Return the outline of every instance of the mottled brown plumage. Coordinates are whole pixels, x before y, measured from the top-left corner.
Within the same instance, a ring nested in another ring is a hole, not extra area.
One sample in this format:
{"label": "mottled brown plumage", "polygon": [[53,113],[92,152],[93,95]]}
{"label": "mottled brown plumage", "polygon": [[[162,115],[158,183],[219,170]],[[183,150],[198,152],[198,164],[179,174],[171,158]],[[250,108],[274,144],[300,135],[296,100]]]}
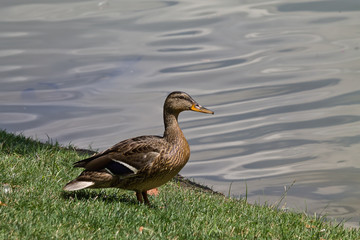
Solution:
{"label": "mottled brown plumage", "polygon": [[74,163],[74,167],[81,167],[85,169],[77,178],[67,184],[63,190],[72,191],[87,188],[108,188],[112,187],[126,189],[135,191],[138,201],[149,204],[146,191],[157,187],[169,181],[182,169],[189,159],[190,153],[190,148],[178,124],[178,116],[180,112],[188,110],[213,114],[213,112],[201,106],[197,103],[187,94],[183,92],[172,92],[165,100],[163,112],[165,129],[163,137],[157,136],[142,136],[122,141],[108,149],[89,158]]}

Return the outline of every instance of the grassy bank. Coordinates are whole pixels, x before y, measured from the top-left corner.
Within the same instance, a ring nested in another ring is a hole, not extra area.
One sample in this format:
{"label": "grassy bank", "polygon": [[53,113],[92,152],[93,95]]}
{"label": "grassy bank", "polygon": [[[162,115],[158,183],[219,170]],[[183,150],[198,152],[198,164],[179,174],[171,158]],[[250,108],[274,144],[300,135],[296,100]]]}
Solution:
{"label": "grassy bank", "polygon": [[230,199],[198,189],[184,187],[179,183],[174,181],[159,188],[159,195],[150,197],[153,207],[148,207],[137,203],[134,193],[117,189],[97,190],[87,190],[74,193],[66,193],[61,190],[65,183],[79,174],[80,169],[72,169],[72,163],[85,157],[74,150],[61,148],[56,144],[42,143],[20,136],[15,136],[0,130],[0,239],[184,239],[360,239],[360,231],[355,229],[347,229],[342,226],[333,225],[322,220],[291,212],[284,212],[268,207],[251,205],[242,200]]}

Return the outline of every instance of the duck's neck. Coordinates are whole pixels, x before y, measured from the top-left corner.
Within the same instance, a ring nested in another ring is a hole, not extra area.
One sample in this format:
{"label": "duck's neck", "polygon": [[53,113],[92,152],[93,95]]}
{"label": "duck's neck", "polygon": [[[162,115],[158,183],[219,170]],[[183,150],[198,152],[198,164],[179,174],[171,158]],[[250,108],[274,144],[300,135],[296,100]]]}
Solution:
{"label": "duck's neck", "polygon": [[178,117],[179,113],[169,113],[166,111],[164,111],[164,126],[165,124],[164,138],[169,142],[176,142],[184,138],[184,136],[178,124]]}

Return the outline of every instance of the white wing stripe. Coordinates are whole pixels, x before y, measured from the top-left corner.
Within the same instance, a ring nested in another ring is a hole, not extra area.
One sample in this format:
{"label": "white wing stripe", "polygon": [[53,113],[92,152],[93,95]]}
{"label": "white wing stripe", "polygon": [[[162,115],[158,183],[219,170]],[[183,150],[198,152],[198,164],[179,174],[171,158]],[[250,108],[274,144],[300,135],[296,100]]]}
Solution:
{"label": "white wing stripe", "polygon": [[138,172],[138,171],[139,170],[134,167],[124,162],[118,160],[112,159],[112,161],[116,162],[123,165],[127,168],[131,170],[135,174]]}
{"label": "white wing stripe", "polygon": [[116,174],[114,174],[107,168],[104,169],[110,174],[114,176]]}

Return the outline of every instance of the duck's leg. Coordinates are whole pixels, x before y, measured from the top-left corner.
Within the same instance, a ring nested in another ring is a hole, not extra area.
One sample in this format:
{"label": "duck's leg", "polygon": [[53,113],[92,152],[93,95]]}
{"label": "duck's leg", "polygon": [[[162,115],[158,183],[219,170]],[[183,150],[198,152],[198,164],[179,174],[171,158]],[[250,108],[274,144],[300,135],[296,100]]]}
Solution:
{"label": "duck's leg", "polygon": [[150,205],[150,203],[147,195],[147,191],[143,191],[142,194],[145,204]]}
{"label": "duck's leg", "polygon": [[141,192],[137,191],[136,190],[136,194],[137,200],[141,203],[145,202],[143,201],[143,197],[141,196],[143,196]]}

